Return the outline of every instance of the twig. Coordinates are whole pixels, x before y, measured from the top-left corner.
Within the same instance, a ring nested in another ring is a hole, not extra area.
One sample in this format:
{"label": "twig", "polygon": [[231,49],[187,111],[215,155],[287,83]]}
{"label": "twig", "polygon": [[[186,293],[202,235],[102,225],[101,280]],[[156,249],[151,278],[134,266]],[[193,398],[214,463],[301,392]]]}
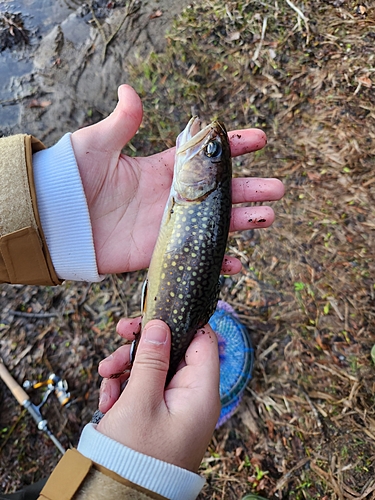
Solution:
{"label": "twig", "polygon": [[319,363],[314,363],[318,366],[322,369],[323,369],[335,375],[344,380],[346,380],[348,379],[355,382],[358,382],[358,379],[355,377],[341,370],[336,370],[330,367],[323,365]]}
{"label": "twig", "polygon": [[86,302],[89,292],[91,292],[92,287],[92,283],[90,283],[85,289],[83,295],[81,299],[78,303],[78,307],[82,307],[85,302]]}
{"label": "twig", "polygon": [[361,385],[359,381],[355,381],[353,385],[350,392],[349,397],[344,400],[346,404],[342,411],[342,414],[346,413],[349,408],[352,408],[353,405],[352,404],[353,399],[356,397],[356,393],[357,393]]}
{"label": "twig", "polygon": [[30,313],[19,311],[13,310],[9,310],[8,313],[13,315],[16,316],[28,318],[46,318],[59,317],[59,314],[55,313]]}
{"label": "twig", "polygon": [[16,421],[12,426],[8,433],[1,444],[0,449],[0,455],[2,451],[7,442],[11,436],[15,429],[19,423],[27,413],[27,409],[23,409],[18,417]]}
{"label": "twig", "polygon": [[306,27],[307,37],[306,42],[308,45],[309,41],[309,22],[308,18],[304,15],[300,9],[291,2],[291,0],[286,0],[287,4],[296,12],[300,19],[302,19],[304,22]]}
{"label": "twig", "polygon": [[312,459],[308,457],[302,459],[291,469],[281,477],[278,481],[276,485],[275,490],[281,490],[289,480],[293,473],[295,472],[302,467],[308,462]]}
{"label": "twig", "polygon": [[366,489],[358,499],[359,500],[365,500],[366,498],[370,498],[368,496],[369,494],[374,492],[375,490],[375,482],[373,481],[372,480],[372,484],[366,488]]}
{"label": "twig", "polygon": [[51,127],[50,127],[43,132],[43,134],[38,134],[38,136],[39,140],[44,141],[45,138],[54,131],[55,131],[57,127],[53,126]]}
{"label": "twig", "polygon": [[248,256],[244,253],[239,250],[235,247],[233,246],[229,246],[229,250],[230,250],[237,255],[243,258],[248,265],[250,261],[250,260]]}
{"label": "twig", "polygon": [[8,24],[11,27],[13,27],[17,29],[17,30],[22,36],[25,42],[27,43],[29,42],[29,38],[28,37],[24,31],[24,29],[21,25],[21,27],[10,18],[12,17],[7,17],[2,14],[0,14],[0,18],[2,18],[4,22]]}
{"label": "twig", "polygon": [[286,1],[291,8],[302,18],[306,25],[306,27],[309,21],[299,8],[293,4],[290,0],[286,0]]}
{"label": "twig", "polygon": [[334,478],[333,475],[326,472],[319,467],[312,460],[310,463],[310,468],[320,477],[325,481],[328,482],[336,494],[339,500],[344,500],[344,496],[342,491],[341,489]]}
{"label": "twig", "polygon": [[344,321],[344,317],[343,316],[338,308],[337,301],[332,297],[327,297],[328,300],[331,306],[334,310],[341,321]]}
{"label": "twig", "polygon": [[261,37],[260,41],[256,50],[252,58],[252,61],[255,62],[258,58],[261,50],[265,35],[267,26],[267,17],[264,17],[263,21]]}
{"label": "twig", "polygon": [[18,98],[14,98],[5,100],[1,100],[0,102],[0,106],[7,105],[12,105],[17,103],[19,102],[24,98],[19,97]]}
{"label": "twig", "polygon": [[275,342],[265,350],[258,356],[258,360],[260,361],[266,357],[269,353],[277,347],[278,347],[278,342]]}
{"label": "twig", "polygon": [[107,38],[105,34],[102,26],[98,20],[95,14],[93,6],[93,0],[91,0],[89,6],[93,19],[102,37],[104,44],[102,54],[102,63],[104,63],[108,46],[113,40],[116,36],[123,25],[126,19],[134,12],[133,8],[135,3],[134,0],[129,2],[126,7],[125,13],[122,19],[117,27],[111,35]]}
{"label": "twig", "polygon": [[319,428],[323,427],[322,426],[322,423],[318,412],[307,393],[300,385],[299,388],[303,394],[311,409],[316,421]]}
{"label": "twig", "polygon": [[130,14],[131,12],[130,7],[132,3],[131,1],[127,6],[126,12],[118,26],[110,36],[109,36],[103,49],[103,52],[102,59],[104,63],[107,49],[109,45],[115,37],[123,25],[125,21]]}
{"label": "twig", "polygon": [[1,100],[0,103],[1,106],[13,105],[23,101],[24,100],[30,97],[32,97],[36,95],[38,93],[35,91],[30,94],[9,99],[5,100]]}
{"label": "twig", "polygon": [[[126,301],[125,303],[121,296],[116,283],[114,275],[111,275],[111,281],[113,286],[114,292],[114,299],[117,297],[122,307],[122,313],[125,315],[123,316],[128,316],[128,306]],[[116,301],[114,300],[113,300],[114,302]]]}
{"label": "twig", "polygon": [[98,20],[94,11],[93,4],[93,0],[91,0],[89,6],[93,19],[102,37],[104,45],[103,51],[102,62],[104,62],[106,52],[107,44],[107,39],[102,26]]}

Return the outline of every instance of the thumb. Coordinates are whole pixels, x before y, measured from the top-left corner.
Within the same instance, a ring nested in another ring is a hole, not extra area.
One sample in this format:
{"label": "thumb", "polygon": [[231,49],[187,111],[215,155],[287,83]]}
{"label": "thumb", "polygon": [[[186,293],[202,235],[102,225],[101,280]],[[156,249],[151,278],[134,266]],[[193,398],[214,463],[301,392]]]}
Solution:
{"label": "thumb", "polygon": [[164,397],[164,391],[169,364],[171,343],[171,339],[170,330],[167,324],[160,320],[152,320],[147,323],[142,332],[126,391],[128,396],[131,397],[133,393],[137,395],[142,394],[142,401],[145,401],[153,407],[157,406]]}
{"label": "thumb", "polygon": [[77,131],[72,134],[72,139],[74,150],[76,154],[84,153],[89,149],[102,152],[105,151],[113,153],[116,152],[120,153],[121,150],[126,144],[134,136],[138,129],[142,120],[143,112],[141,100],[138,95],[132,87],[128,85],[121,85],[118,90],[118,96],[119,100],[115,109],[107,118],[95,124]]}

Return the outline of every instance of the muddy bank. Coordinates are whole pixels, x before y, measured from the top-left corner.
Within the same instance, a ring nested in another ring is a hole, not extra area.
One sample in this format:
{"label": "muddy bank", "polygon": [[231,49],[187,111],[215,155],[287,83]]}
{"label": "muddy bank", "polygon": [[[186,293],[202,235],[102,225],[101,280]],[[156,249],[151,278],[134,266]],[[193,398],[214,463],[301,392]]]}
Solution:
{"label": "muddy bank", "polygon": [[[21,9],[29,35],[29,43],[10,49],[6,49],[0,53],[0,134],[26,132],[41,138],[47,145],[51,145],[65,133],[99,120],[111,112],[117,101],[117,86],[128,81],[128,67],[136,57],[144,57],[152,50],[157,52],[163,50],[165,43],[165,33],[174,18],[189,3],[185,0],[181,2],[151,0],[147,1],[114,2],[84,4],[76,7],[73,1],[45,2],[45,11],[35,11],[36,2],[30,1],[23,4]],[[11,5],[14,13],[19,6],[15,3]]]}

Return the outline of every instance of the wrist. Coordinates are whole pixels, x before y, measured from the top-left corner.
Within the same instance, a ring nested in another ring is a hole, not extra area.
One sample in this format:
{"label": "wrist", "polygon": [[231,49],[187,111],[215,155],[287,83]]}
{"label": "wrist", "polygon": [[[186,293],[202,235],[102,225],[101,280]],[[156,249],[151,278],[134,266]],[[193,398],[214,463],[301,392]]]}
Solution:
{"label": "wrist", "polygon": [[196,474],[176,466],[135,451],[109,438],[96,430],[95,424],[88,424],[83,430],[78,447],[78,451],[95,462],[113,471],[122,477],[160,495],[173,500],[194,500],[206,481]]}
{"label": "wrist", "polygon": [[70,134],[66,134],[58,143],[49,149],[38,152],[33,155],[33,169],[39,214],[43,230],[54,267],[59,278],[81,281],[99,281],[103,278],[98,274],[90,217],[83,187],[71,143]]}

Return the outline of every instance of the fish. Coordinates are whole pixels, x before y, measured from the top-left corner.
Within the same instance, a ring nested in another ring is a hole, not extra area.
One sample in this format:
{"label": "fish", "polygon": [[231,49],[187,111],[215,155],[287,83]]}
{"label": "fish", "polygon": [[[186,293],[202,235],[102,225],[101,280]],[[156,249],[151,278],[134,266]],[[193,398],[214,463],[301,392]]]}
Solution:
{"label": "fish", "polygon": [[[172,339],[169,370],[167,376],[166,385],[171,380],[184,356],[191,341],[198,330],[206,324],[215,310],[220,292],[219,280],[229,232],[232,203],[231,189],[232,177],[231,151],[227,132],[223,123],[215,121],[202,128],[198,117],[192,117],[186,127],[177,138],[174,171],[170,193],[164,212],[156,244],[151,259],[142,295],[142,319],[141,332],[147,323],[153,319],[161,319],[170,327]],[[133,344],[132,360],[135,356],[141,333]]]}

